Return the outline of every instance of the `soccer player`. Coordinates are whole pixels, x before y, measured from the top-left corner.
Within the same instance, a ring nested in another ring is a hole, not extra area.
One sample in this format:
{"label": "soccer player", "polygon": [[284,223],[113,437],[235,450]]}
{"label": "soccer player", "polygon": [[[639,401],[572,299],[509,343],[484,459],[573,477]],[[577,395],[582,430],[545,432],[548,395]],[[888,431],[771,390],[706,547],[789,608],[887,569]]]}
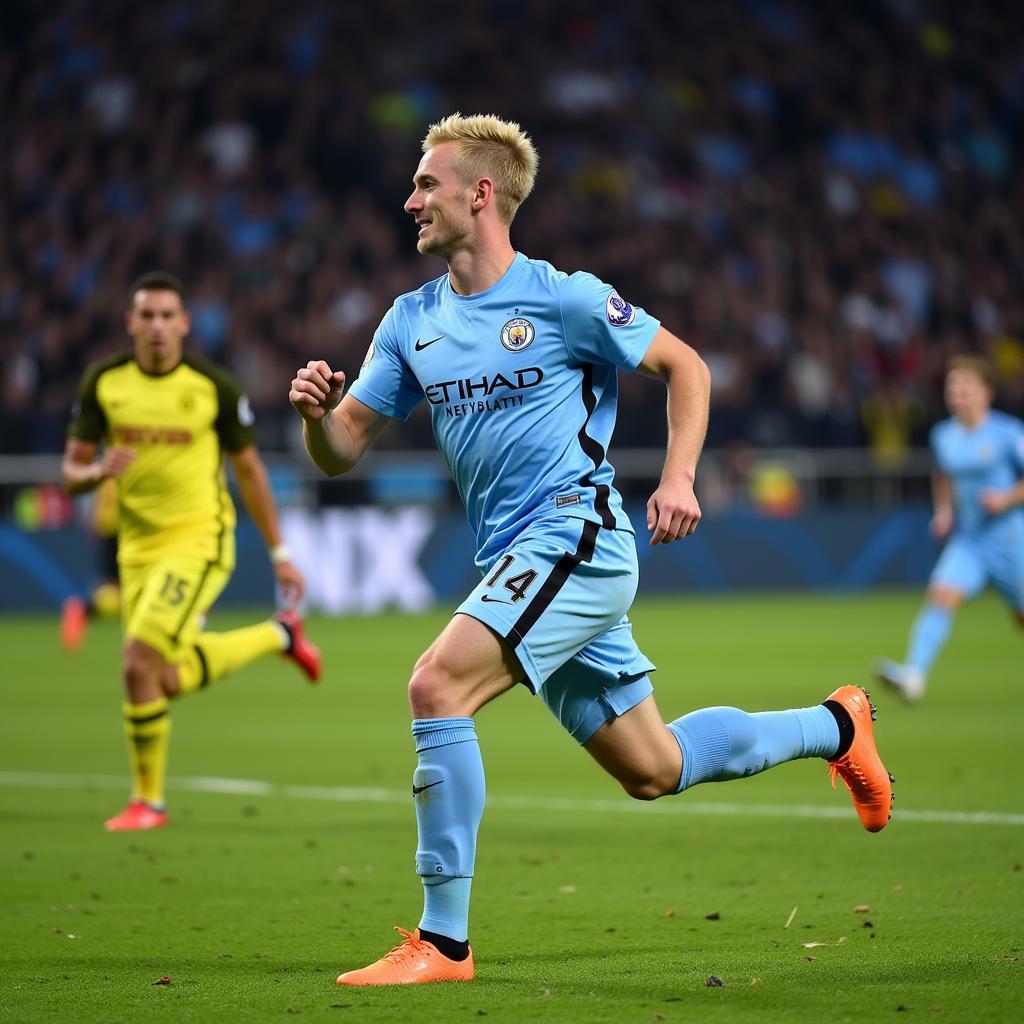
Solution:
{"label": "soccer player", "polygon": [[991,408],[993,393],[992,371],[983,359],[962,355],[951,360],[945,380],[945,402],[952,417],[934,426],[930,439],[937,470],[933,476],[933,516],[930,527],[935,538],[948,541],[932,573],[925,602],[913,625],[903,663],[880,658],[875,665],[875,674],[912,703],[924,697],[928,674],[950,633],[954,613],[967,599],[976,596],[991,580],[1009,604],[1020,626],[1024,624],[1024,422]]}
{"label": "soccer player", "polygon": [[418,251],[445,258],[449,273],[396,300],[374,335],[358,379],[344,396],[345,373],[317,359],[298,371],[288,396],[304,421],[305,442],[312,460],[330,476],[350,470],[392,417],[405,418],[425,398],[439,447],[453,474],[476,536],[481,580],[414,667],[409,688],[417,762],[412,786],[418,825],[417,869],[426,901],[418,928],[376,963],[341,975],[340,985],[373,985],[472,979],[468,919],[477,832],[485,801],[484,773],[473,716],[481,707],[520,682],[539,695],[574,739],[636,799],[653,799],[711,781],[743,777],[798,757],[824,757],[848,785],[864,827],[877,832],[890,818],[891,783],[874,744],[870,709],[863,690],[845,685],[816,707],[754,715],[732,708],[704,709],[665,724],[655,703],[648,674],[654,667],[634,643],[627,612],[637,588],[636,542],[605,456],[615,417],[618,371],[638,371],[667,383],[669,439],[663,476],[646,509],[651,545],[676,542],[695,530],[701,513],[692,486],[708,418],[710,373],[695,351],[595,277],[585,273],[566,274],[513,250],[508,232],[516,210],[532,189],[537,163],[535,148],[518,126],[489,115],[455,116],[430,127],[405,209],[418,227]]}
{"label": "soccer player", "polygon": [[[62,464],[63,482],[72,495],[89,491],[108,479],[116,479],[118,503],[118,557],[122,597],[124,713],[132,780],[131,802],[104,825],[110,831],[148,829],[166,825],[165,776],[170,725],[169,701],[209,685],[264,654],[284,653],[314,682],[320,677],[321,659],[294,608],[303,596],[304,582],[281,539],[276,511],[265,468],[255,443],[252,413],[236,382],[224,370],[182,351],[190,323],[180,282],[168,273],[154,272],[143,276],[133,285],[125,322],[133,341],[132,350],[89,366],[80,384]],[[235,564],[235,510],[227,488],[223,462],[225,452],[232,463],[241,494],[268,547],[278,585],[291,607],[267,622],[222,633],[201,631],[200,621],[226,585]]]}

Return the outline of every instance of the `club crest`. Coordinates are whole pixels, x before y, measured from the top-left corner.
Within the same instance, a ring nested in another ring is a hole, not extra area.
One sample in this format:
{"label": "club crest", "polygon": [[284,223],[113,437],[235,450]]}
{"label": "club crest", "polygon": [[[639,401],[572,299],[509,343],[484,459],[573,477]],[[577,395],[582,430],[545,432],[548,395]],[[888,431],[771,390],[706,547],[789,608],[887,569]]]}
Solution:
{"label": "club crest", "polygon": [[500,335],[501,344],[508,350],[514,352],[519,352],[530,346],[535,337],[535,328],[529,320],[522,318],[514,318],[505,324],[501,330]]}
{"label": "club crest", "polygon": [[364,369],[372,360],[375,353],[375,342],[372,340],[367,350],[361,365]]}
{"label": "club crest", "polygon": [[614,327],[626,327],[634,322],[636,313],[634,307],[619,296],[617,292],[613,290],[608,297],[606,304],[606,314],[608,322]]}
{"label": "club crest", "polygon": [[243,394],[239,396],[237,404],[237,415],[238,421],[242,426],[249,427],[255,423],[255,417],[251,407],[249,399],[247,395]]}

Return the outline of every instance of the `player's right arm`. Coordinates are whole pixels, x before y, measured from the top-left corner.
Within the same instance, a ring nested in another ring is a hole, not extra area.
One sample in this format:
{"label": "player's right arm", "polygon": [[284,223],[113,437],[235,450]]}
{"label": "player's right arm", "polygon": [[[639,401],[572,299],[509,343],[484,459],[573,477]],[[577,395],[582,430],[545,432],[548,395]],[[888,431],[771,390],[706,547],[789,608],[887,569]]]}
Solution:
{"label": "player's right arm", "polygon": [[97,459],[99,444],[107,434],[107,419],[99,399],[97,390],[100,377],[113,364],[108,360],[90,366],[80,382],[76,395],[62,462],[62,483],[70,494],[81,494],[95,489],[106,479],[120,477],[135,459],[136,452],[131,447],[107,445],[102,457]]}
{"label": "player's right arm", "polygon": [[348,472],[356,465],[366,450],[387,424],[389,417],[372,409],[351,395],[344,395],[345,375],[343,371],[333,371],[324,360],[313,360],[297,372],[291,384],[289,400],[302,419],[305,444],[311,459],[326,475],[335,476]]}
{"label": "player's right arm", "polygon": [[73,437],[68,437],[62,461],[62,479],[65,489],[72,495],[84,493],[95,489],[106,479],[120,477],[135,459],[135,452],[132,448],[121,446],[108,447],[101,458],[95,458],[99,444]]}

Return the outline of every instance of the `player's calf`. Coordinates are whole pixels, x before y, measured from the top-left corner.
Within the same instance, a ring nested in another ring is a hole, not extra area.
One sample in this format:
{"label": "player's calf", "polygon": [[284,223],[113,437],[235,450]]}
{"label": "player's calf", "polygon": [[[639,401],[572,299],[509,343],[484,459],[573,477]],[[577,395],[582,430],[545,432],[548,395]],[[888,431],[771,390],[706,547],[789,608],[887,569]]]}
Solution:
{"label": "player's calf", "polygon": [[623,714],[607,721],[584,743],[584,748],[622,787],[629,796],[637,800],[650,801],[678,791],[682,772],[682,757],[679,745],[662,720],[652,696]]}

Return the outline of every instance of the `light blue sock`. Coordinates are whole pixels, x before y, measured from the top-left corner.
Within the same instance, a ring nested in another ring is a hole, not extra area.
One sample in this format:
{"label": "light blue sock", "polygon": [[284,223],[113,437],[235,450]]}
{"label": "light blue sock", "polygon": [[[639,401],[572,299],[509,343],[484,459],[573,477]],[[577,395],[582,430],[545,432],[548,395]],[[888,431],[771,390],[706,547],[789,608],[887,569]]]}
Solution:
{"label": "light blue sock", "polygon": [[920,611],[912,627],[906,660],[906,665],[919,671],[926,676],[949,635],[952,622],[952,613],[946,609],[928,602]]}
{"label": "light blue sock", "polygon": [[424,911],[418,927],[461,941],[467,941],[470,892],[475,859],[476,838],[485,803],[485,777],[473,718],[415,719],[411,725],[419,762],[412,778],[418,829],[416,868],[424,887]]}
{"label": "light blue sock", "polygon": [[827,707],[820,705],[811,708],[773,712],[749,713],[730,707],[717,707],[698,710],[668,724],[682,751],[683,768],[677,793],[703,782],[721,781],[750,776],[783,762],[806,757],[832,757],[839,748],[840,737],[836,719]]}

